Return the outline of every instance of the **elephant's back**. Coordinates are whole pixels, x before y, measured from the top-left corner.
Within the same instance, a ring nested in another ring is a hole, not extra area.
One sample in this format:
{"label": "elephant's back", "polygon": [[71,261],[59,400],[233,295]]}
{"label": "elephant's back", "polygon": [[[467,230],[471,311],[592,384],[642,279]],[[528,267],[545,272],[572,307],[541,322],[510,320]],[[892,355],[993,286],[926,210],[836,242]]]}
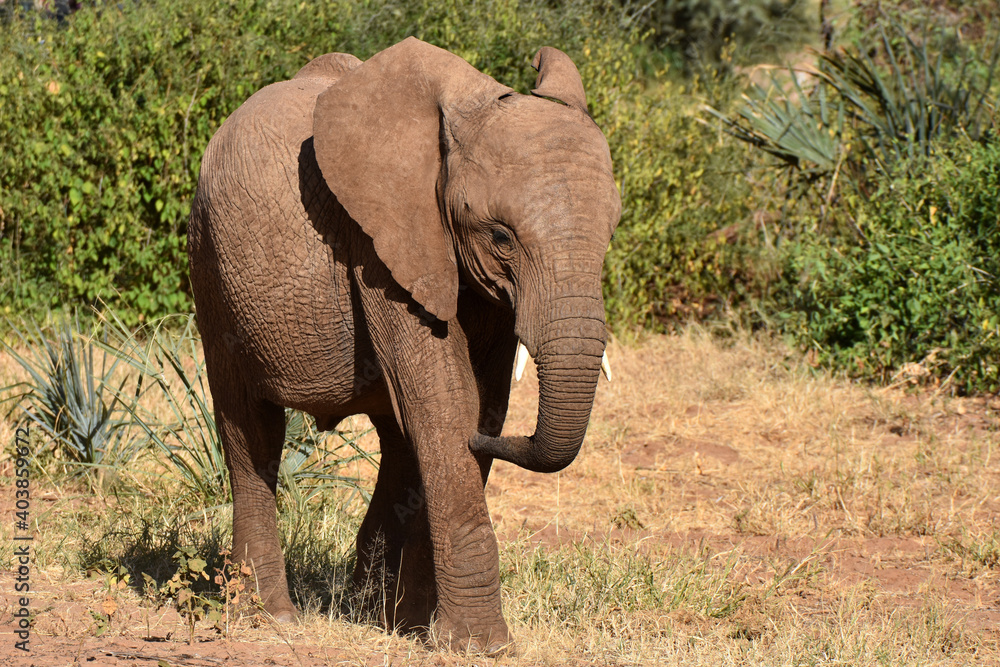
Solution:
{"label": "elephant's back", "polygon": [[[316,98],[328,85],[318,79],[300,79],[272,84],[258,91],[228,117],[210,141],[203,156],[196,195],[189,227],[189,249],[193,273],[197,272],[199,264],[241,268],[245,272],[253,272],[255,267],[268,267],[267,275],[255,276],[255,287],[267,281],[276,289],[275,281],[288,282],[288,277],[274,268],[304,261],[303,242],[317,242],[315,229],[309,218],[309,198],[316,195],[318,188],[313,182],[318,171],[312,151],[312,114]],[[239,285],[222,284],[221,289],[239,289]]]}
{"label": "elephant's back", "polygon": [[338,53],[328,53],[314,59],[301,68],[292,79],[311,78],[321,78],[333,83],[345,74],[361,65],[362,61],[350,54]]}
{"label": "elephant's back", "polygon": [[237,186],[234,191],[244,190],[244,194],[252,197],[253,192],[246,192],[247,186],[283,188],[290,184],[273,179],[288,172],[288,166],[297,165],[302,143],[312,138],[313,114],[316,97],[331,84],[323,79],[308,78],[274,83],[263,88],[249,98],[225,120],[210,141],[203,157],[199,179],[199,192],[212,199],[230,196],[230,186]]}
{"label": "elephant's back", "polygon": [[[350,355],[351,312],[343,306],[349,303],[348,259],[341,256],[337,239],[352,232],[350,222],[338,213],[339,207],[323,181],[312,148],[312,114],[317,96],[333,83],[328,78],[304,77],[269,85],[253,95],[226,120],[206,147],[189,227],[191,277],[203,336],[230,342],[225,354],[234,354],[264,394],[287,391],[287,386],[309,384],[320,394],[317,359],[335,360]],[[341,388],[329,388],[337,395]]]}
{"label": "elephant's back", "polygon": [[[256,92],[225,120],[207,146],[199,178],[199,190],[203,185],[210,195],[216,179],[242,176],[246,183],[256,182],[287,170],[286,166],[298,164],[297,157],[304,143],[312,138],[313,130],[313,113],[318,95],[335,83],[345,74],[362,63],[350,54],[332,53],[315,58],[300,69],[292,79],[268,85]],[[241,173],[252,165],[260,168],[259,173]],[[254,155],[254,160],[243,159],[248,155]]]}

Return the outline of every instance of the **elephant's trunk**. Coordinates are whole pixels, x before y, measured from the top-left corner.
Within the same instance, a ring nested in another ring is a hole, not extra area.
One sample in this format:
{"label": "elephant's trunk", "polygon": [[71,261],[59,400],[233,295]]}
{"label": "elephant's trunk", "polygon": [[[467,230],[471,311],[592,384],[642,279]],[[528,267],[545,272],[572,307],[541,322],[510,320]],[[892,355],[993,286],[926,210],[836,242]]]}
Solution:
{"label": "elephant's trunk", "polygon": [[534,352],[538,372],[539,390],[538,418],[535,434],[529,437],[492,437],[481,434],[474,436],[470,445],[473,451],[507,461],[536,472],[557,472],[570,464],[579,452],[588,426],[606,340],[606,331],[603,316],[603,303],[597,299],[576,297],[573,304],[563,303],[560,311],[580,312],[579,303],[585,303],[589,314],[553,318],[540,337],[541,343],[533,346],[531,341],[524,341],[527,347]]}

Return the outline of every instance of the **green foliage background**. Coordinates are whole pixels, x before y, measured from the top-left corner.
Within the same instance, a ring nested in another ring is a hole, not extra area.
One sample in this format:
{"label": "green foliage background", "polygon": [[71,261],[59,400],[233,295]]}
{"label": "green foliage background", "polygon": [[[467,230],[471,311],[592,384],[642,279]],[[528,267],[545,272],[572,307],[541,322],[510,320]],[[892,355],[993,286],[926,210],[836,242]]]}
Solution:
{"label": "green foliage background", "polygon": [[[704,155],[689,147],[704,132],[689,114],[694,103],[681,85],[664,88],[665,97],[645,94],[639,32],[614,6],[588,2],[551,3],[528,0],[441,0],[302,3],[287,0],[179,0],[118,5],[104,4],[75,13],[63,26],[30,13],[0,30],[0,162],[0,262],[9,269],[0,277],[0,310],[6,313],[33,313],[74,304],[97,304],[100,299],[126,312],[133,321],[192,308],[186,279],[185,230],[202,151],[217,127],[250,94],[270,82],[287,79],[312,58],[335,49],[365,57],[411,34],[453,51],[504,83],[526,91],[534,82],[529,60],[540,45],[555,43],[574,57],[590,90],[593,114],[607,130],[627,195],[623,234],[632,247],[613,259],[630,277],[609,286],[611,304],[625,311],[622,321],[646,323],[658,309],[632,278],[658,264],[650,283],[660,288],[671,279],[663,272],[679,232],[658,229],[685,208],[696,209],[698,194],[715,201],[695,175],[704,170]],[[691,263],[705,262],[700,249],[682,248],[678,256]],[[646,248],[642,240],[649,230],[662,235]],[[683,162],[674,164],[663,151],[678,153]],[[681,201],[691,193],[693,206]]]}
{"label": "green foliage background", "polygon": [[[185,250],[186,222],[204,146],[227,115],[261,86],[290,77],[311,58],[334,50],[365,58],[411,34],[452,51],[505,84],[526,92],[535,78],[528,62],[539,46],[550,44],[565,50],[580,68],[595,119],[608,137],[623,198],[623,216],[606,261],[605,292],[609,323],[617,333],[668,329],[682,320],[724,318],[777,331],[821,362],[861,377],[891,381],[906,364],[920,364],[921,378],[963,391],[997,390],[999,347],[995,189],[998,147],[992,127],[995,95],[988,96],[984,130],[974,136],[957,131],[922,138],[920,158],[894,167],[870,158],[913,144],[914,134],[879,135],[879,110],[864,129],[841,112],[807,118],[805,138],[831,153],[820,165],[794,156],[783,161],[727,135],[725,117],[746,119],[767,108],[794,115],[806,100],[817,109],[826,104],[809,85],[794,91],[779,77],[757,90],[770,101],[749,109],[739,97],[748,79],[738,66],[802,45],[802,30],[819,31],[804,13],[809,3],[773,0],[748,2],[583,0],[371,0],[312,3],[290,0],[153,0],[130,3],[92,3],[61,23],[28,12],[0,24],[0,264],[0,315],[42,319],[52,310],[108,303],[130,323],[191,309]],[[902,108],[916,110],[931,78],[887,57],[880,36],[865,27],[888,25],[883,4],[857,1],[840,42],[888,80]],[[924,47],[937,80],[960,87],[965,75],[990,82],[989,35],[954,34],[936,28]],[[899,34],[921,36],[921,27],[911,22]],[[865,98],[856,89],[844,91],[843,99]]]}
{"label": "green foliage background", "polygon": [[771,255],[778,269],[760,297],[765,320],[822,363],[858,377],[884,382],[922,382],[964,393],[1000,390],[1000,277],[997,179],[1000,144],[996,133],[997,79],[1000,72],[1000,35],[994,27],[973,40],[938,25],[946,19],[965,27],[957,8],[944,7],[940,16],[871,9],[862,11],[838,50],[819,55],[814,82],[804,86],[790,83],[788,73],[754,89],[728,125],[734,135],[778,159],[772,170],[771,192],[784,192],[785,214],[774,236],[782,242]]}

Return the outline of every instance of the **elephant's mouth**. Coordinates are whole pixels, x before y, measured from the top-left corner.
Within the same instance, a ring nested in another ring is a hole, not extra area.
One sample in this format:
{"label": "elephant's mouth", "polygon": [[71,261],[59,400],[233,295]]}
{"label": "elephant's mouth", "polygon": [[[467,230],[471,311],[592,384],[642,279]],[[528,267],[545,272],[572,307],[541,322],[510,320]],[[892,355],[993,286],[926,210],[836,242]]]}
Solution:
{"label": "elephant's mouth", "polygon": [[[522,342],[518,341],[518,344],[515,358],[514,375],[515,381],[520,381],[528,360],[531,356],[527,348]],[[606,349],[605,348],[601,361],[601,371],[609,382],[612,381],[612,373]]]}

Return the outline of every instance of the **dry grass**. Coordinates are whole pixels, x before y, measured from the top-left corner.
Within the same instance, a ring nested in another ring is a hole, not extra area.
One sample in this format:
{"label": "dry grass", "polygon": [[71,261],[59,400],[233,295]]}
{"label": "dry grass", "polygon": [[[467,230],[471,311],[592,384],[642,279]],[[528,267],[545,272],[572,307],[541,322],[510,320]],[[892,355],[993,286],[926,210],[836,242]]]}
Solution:
{"label": "dry grass", "polygon": [[[352,529],[360,519],[360,506],[332,493],[285,513],[284,523],[295,588],[307,612],[301,626],[278,629],[241,620],[218,651],[245,661],[266,649],[287,664],[681,664],[685,665],[1000,664],[996,627],[1000,617],[998,497],[996,400],[955,398],[925,390],[866,388],[818,372],[775,342],[737,334],[722,342],[695,328],[674,337],[648,337],[634,348],[611,345],[615,382],[601,382],[589,435],[580,458],[565,472],[543,477],[498,462],[486,492],[502,549],[505,609],[521,653],[495,661],[428,652],[416,641],[388,635],[343,618],[338,601],[350,565]],[[119,555],[144,524],[161,526],[162,543],[146,555],[169,560],[169,526],[179,526],[177,536],[210,551],[226,541],[225,519],[198,513],[183,499],[166,500],[145,482],[138,494],[87,491],[37,479],[41,530],[38,554],[40,602],[36,631],[42,651],[73,643],[91,650],[110,645],[173,656],[182,653],[176,619],[130,588],[112,591],[121,602],[100,638],[92,614],[111,592],[106,578],[82,579],[81,564]],[[532,430],[538,387],[531,371],[514,389],[508,432]],[[0,540],[10,545],[10,486],[0,489]],[[18,376],[10,359],[0,358],[0,387]],[[13,424],[0,422],[0,439],[13,441]],[[168,636],[172,639],[151,649],[144,638]],[[0,577],[0,593],[10,598],[11,583]],[[354,463],[353,471],[371,480],[371,470]],[[202,655],[216,644],[202,642]]]}

